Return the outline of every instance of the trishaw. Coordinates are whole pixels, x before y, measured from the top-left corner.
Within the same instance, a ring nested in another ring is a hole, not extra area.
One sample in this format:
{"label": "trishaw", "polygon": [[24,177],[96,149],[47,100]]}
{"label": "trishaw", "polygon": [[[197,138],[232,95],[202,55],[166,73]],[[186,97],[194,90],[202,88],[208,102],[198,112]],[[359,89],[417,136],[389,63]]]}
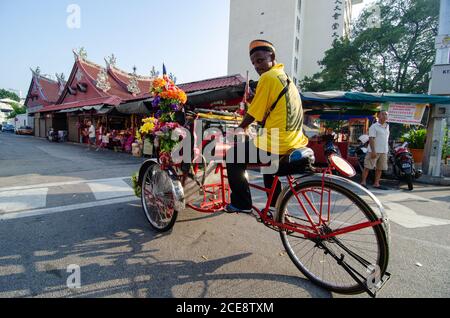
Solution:
{"label": "trishaw", "polygon": [[[280,233],[281,240],[291,260],[306,277],[316,284],[330,291],[345,294],[355,294],[366,292],[373,298],[391,277],[387,270],[389,255],[389,224],[380,201],[369,191],[347,178],[355,174],[353,167],[339,156],[331,143],[324,150],[328,159],[329,166],[324,168],[314,168],[314,153],[309,148],[297,149],[279,159],[279,171],[275,176],[272,187],[267,189],[256,184],[250,184],[251,188],[267,193],[268,199],[264,208],[253,207],[254,215],[257,221]],[[175,224],[177,217],[186,207],[202,213],[221,213],[230,200],[230,188],[227,181],[224,144],[215,144],[216,160],[207,162],[202,154],[204,143],[199,147],[194,143],[193,148],[202,158],[198,163],[162,164],[156,159],[147,160],[140,168],[138,181],[141,187],[141,199],[145,215],[153,229],[160,232],[169,231]],[[190,112],[184,126],[192,132],[199,123],[206,127],[216,126],[223,130],[238,123],[228,119],[231,113],[216,111],[200,111]],[[281,181],[284,188],[276,203],[275,214],[270,208],[276,186]],[[265,169],[263,165],[250,165],[248,169],[256,168]],[[282,178],[287,179],[283,184]]]}

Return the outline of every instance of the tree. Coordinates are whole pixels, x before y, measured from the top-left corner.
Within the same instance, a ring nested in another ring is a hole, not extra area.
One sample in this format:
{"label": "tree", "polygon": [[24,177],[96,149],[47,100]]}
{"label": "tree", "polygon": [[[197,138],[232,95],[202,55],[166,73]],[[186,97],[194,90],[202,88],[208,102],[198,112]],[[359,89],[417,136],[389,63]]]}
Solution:
{"label": "tree", "polygon": [[24,114],[27,112],[26,107],[21,105],[17,103],[11,103],[11,107],[13,108],[13,111],[9,114],[8,119],[11,119],[16,117],[17,115]]}
{"label": "tree", "polygon": [[439,0],[378,0],[375,5],[380,8],[381,19],[379,27],[367,27],[373,13],[368,10],[362,13],[355,25],[350,39],[343,38],[334,41],[332,48],[326,52],[323,60],[318,63],[324,68],[321,72],[306,78],[300,82],[300,88],[305,91],[336,90],[352,90],[372,92],[376,91],[406,93],[427,93],[429,84],[429,73],[434,63],[435,51],[435,40],[438,30]]}
{"label": "tree", "polygon": [[18,95],[12,92],[8,91],[4,89],[0,89],[0,99],[4,99],[8,98],[14,100],[18,102],[20,102],[20,99]]}

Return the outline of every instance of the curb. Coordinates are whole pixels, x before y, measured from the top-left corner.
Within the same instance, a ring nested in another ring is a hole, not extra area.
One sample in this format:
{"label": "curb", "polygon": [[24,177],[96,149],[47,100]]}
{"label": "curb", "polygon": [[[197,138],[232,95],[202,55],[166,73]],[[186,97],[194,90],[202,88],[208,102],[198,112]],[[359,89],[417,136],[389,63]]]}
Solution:
{"label": "curb", "polygon": [[425,184],[435,185],[442,186],[449,186],[450,188],[450,178],[446,177],[435,177],[424,175],[417,179],[416,178],[415,182]]}

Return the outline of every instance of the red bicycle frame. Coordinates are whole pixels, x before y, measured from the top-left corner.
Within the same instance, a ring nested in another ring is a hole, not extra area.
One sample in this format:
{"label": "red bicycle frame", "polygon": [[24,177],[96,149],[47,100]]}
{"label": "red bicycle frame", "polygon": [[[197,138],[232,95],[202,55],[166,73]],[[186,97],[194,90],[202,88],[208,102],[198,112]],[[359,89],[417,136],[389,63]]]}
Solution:
{"label": "red bicycle frame", "polygon": [[[319,239],[324,240],[347,233],[378,225],[383,222],[381,218],[372,222],[366,222],[345,227],[324,235],[320,228],[331,221],[331,191],[325,188],[325,177],[333,172],[331,167],[322,170],[322,185],[321,189],[309,189],[319,194],[321,199],[319,211],[314,205],[304,191],[298,192],[295,190],[298,180],[291,176],[287,176],[288,185],[295,197],[308,221],[309,225],[305,225],[289,222],[281,223],[269,216],[270,207],[273,200],[276,188],[280,180],[280,176],[275,176],[271,188],[262,187],[256,184],[248,184],[252,188],[264,192],[268,195],[268,199],[263,210],[253,207],[264,224],[277,229],[298,233],[309,239]],[[222,212],[227,204],[230,202],[230,188],[226,181],[227,177],[224,172],[226,168],[220,163],[216,167],[215,174],[220,173],[220,182],[208,184],[202,186],[203,196],[203,201],[198,206],[191,203],[186,204],[188,207],[196,211],[204,213],[213,213]],[[327,197],[327,210],[325,214],[323,210],[324,206],[323,203],[325,194]],[[308,207],[314,213],[318,221],[314,221],[312,216],[308,211]],[[300,199],[304,197],[305,203]],[[256,166],[261,168],[261,165]]]}

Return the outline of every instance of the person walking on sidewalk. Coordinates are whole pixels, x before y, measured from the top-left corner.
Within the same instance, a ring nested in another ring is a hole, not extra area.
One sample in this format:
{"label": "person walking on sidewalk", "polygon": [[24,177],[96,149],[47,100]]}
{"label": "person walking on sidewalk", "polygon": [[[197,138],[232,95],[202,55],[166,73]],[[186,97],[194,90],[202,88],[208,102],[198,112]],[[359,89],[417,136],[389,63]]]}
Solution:
{"label": "person walking on sidewalk", "polygon": [[92,149],[91,148],[91,146],[94,146],[98,151],[98,149],[96,146],[96,131],[95,127],[91,121],[88,121],[89,131],[88,129],[89,139],[88,150]]}
{"label": "person walking on sidewalk", "polygon": [[381,111],[378,115],[378,121],[369,128],[369,145],[368,152],[365,158],[364,166],[365,168],[362,175],[361,185],[366,187],[367,178],[371,170],[375,170],[375,180],[373,186],[377,189],[386,190],[388,189],[380,185],[381,176],[383,171],[387,171],[388,169],[389,138],[390,134],[388,122],[388,111]]}

